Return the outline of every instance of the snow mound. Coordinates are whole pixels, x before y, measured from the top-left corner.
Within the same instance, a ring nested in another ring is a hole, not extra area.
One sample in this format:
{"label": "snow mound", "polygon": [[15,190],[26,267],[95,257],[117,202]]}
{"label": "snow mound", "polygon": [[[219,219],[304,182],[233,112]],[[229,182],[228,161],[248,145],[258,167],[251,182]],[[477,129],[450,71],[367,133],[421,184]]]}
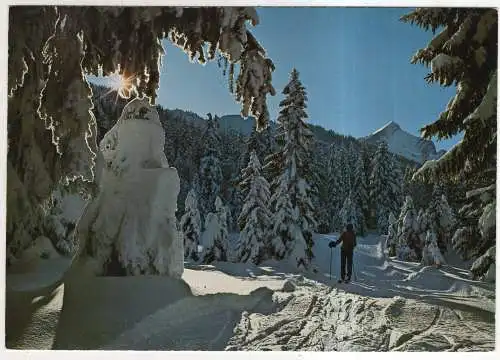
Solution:
{"label": "snow mound", "polygon": [[145,99],[133,99],[124,108],[122,114],[114,126],[106,134],[100,142],[100,158],[102,162],[102,172],[99,178],[99,193],[86,207],[77,227],[79,247],[79,256],[91,257],[97,264],[97,275],[122,275],[159,274],[177,278],[182,277],[183,265],[183,239],[178,229],[175,214],[177,206],[177,197],[180,191],[180,180],[176,169],[169,166],[164,152],[165,134],[156,109]]}
{"label": "snow mound", "polygon": [[39,236],[34,242],[32,246],[31,246],[22,253],[22,257],[19,259],[17,263],[24,263],[33,261],[37,261],[40,259],[53,259],[61,257],[57,251],[56,251],[50,239],[44,236]]}
{"label": "snow mound", "polygon": [[283,291],[286,292],[292,292],[296,289],[296,285],[292,280],[288,279],[289,280],[286,280],[283,286]]}
{"label": "snow mound", "polygon": [[50,286],[63,278],[64,274],[69,268],[71,264],[71,258],[60,256],[54,248],[53,243],[47,238],[42,236],[37,238],[32,246],[23,252],[22,257],[14,264],[8,268],[8,275],[6,278],[6,289],[9,291],[34,291],[38,289]]}

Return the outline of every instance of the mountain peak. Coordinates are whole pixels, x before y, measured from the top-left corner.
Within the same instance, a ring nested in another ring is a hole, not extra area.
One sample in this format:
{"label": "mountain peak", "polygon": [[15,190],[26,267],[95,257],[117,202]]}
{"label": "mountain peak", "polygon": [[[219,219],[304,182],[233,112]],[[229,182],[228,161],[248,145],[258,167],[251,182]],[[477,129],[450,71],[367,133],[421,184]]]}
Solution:
{"label": "mountain peak", "polygon": [[394,121],[390,121],[385,125],[387,126],[391,126],[400,128],[399,124],[398,124]]}
{"label": "mountain peak", "polygon": [[380,130],[387,129],[392,129],[396,130],[397,129],[401,129],[400,125],[398,124],[394,121],[390,121],[384,125]]}
{"label": "mountain peak", "polygon": [[398,154],[406,158],[419,163],[423,163],[427,160],[436,159],[443,155],[443,152],[437,153],[433,142],[411,134],[402,129],[396,122],[390,121],[381,128],[363,139],[366,141],[373,144],[377,144],[381,141],[387,142],[390,151],[393,153]]}

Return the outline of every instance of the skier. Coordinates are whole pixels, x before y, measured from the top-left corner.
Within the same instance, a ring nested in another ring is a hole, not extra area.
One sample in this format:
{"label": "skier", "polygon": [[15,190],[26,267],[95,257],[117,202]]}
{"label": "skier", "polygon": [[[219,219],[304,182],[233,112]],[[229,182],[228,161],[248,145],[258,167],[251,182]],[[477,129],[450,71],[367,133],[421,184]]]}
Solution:
{"label": "skier", "polygon": [[[342,281],[349,282],[352,274],[353,256],[354,249],[356,246],[356,236],[353,230],[353,225],[349,223],[346,227],[346,231],[342,233],[337,241],[332,241],[328,244],[330,248],[334,247],[342,242],[341,251],[341,279],[337,280],[340,284]],[[346,265],[347,267],[347,279],[346,276]]]}

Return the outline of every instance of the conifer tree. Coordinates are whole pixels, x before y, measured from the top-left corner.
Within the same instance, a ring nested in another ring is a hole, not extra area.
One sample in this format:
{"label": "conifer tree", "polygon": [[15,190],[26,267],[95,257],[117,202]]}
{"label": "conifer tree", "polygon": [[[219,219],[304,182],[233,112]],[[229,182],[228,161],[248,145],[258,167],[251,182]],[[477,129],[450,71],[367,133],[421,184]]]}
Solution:
{"label": "conifer tree", "polygon": [[316,176],[316,184],[317,194],[313,199],[313,203],[315,210],[315,217],[318,223],[317,232],[326,234],[330,232],[331,228],[331,212],[330,208],[332,205],[329,200],[329,195],[330,179],[328,175],[328,168],[325,164],[325,161],[328,157],[328,152],[326,148],[318,146],[317,151],[315,151],[312,159],[313,165],[313,171]]}
{"label": "conifer tree", "polygon": [[217,196],[215,203],[215,212],[208,213],[205,220],[205,229],[202,236],[203,250],[203,256],[202,254],[203,263],[209,264],[215,261],[228,261],[228,256],[229,244],[227,226],[227,209],[223,204],[221,199]]}
{"label": "conifer tree", "polygon": [[483,275],[495,264],[496,224],[496,202],[495,198],[496,176],[497,89],[498,14],[496,9],[486,8],[419,8],[402,17],[402,21],[417,25],[425,30],[439,31],[425,48],[421,49],[413,56],[412,63],[421,63],[430,67],[430,72],[425,78],[428,83],[438,82],[442,86],[456,85],[456,94],[436,121],[422,128],[422,137],[429,139],[435,136],[439,139],[448,138],[459,133],[463,134],[463,138],[440,159],[426,162],[417,175],[432,181],[446,178],[468,180],[478,175],[488,183],[477,187],[473,185],[468,190],[472,195],[467,198],[470,202],[463,215],[469,219],[457,230],[454,239],[455,246],[464,256],[476,259],[471,268],[476,278]]}
{"label": "conifer tree", "polygon": [[397,228],[397,221],[393,213],[391,212],[388,220],[389,228],[387,233],[386,248],[388,251],[388,256],[392,257],[397,255],[396,254],[396,250],[398,245]]}
{"label": "conifer tree", "polygon": [[250,154],[255,150],[257,157],[261,163],[271,154],[273,153],[273,147],[274,142],[273,137],[273,130],[271,126],[269,126],[261,131],[257,131],[256,125],[254,123],[252,131],[246,141],[246,151],[242,162],[246,165],[250,160]]}
{"label": "conifer tree", "polygon": [[414,206],[413,200],[411,196],[406,196],[405,200],[398,218],[395,222],[397,243],[397,252],[401,252],[401,248],[405,248],[413,251],[418,259],[419,257],[422,242],[419,235],[418,215]]}
{"label": "conifer tree", "polygon": [[271,233],[272,253],[277,260],[283,259],[289,256],[294,246],[302,246],[305,248],[307,245],[298,225],[296,208],[293,208],[288,191],[287,181],[282,181],[276,192],[272,196],[271,200],[274,200],[274,212],[272,215],[272,229]]}
{"label": "conifer tree", "polygon": [[[408,195],[412,196],[413,201],[415,208],[426,208],[432,199],[433,185],[423,180],[419,177],[413,177],[418,169],[413,167],[407,166],[403,178],[402,192],[404,197]],[[413,195],[418,194],[418,197]]]}
{"label": "conifer tree", "polygon": [[341,193],[344,200],[348,195],[352,186],[352,174],[353,164],[350,163],[350,158],[348,149],[343,145],[337,149],[339,150],[338,154],[338,160],[339,171],[341,178]]}
{"label": "conifer tree", "polygon": [[415,226],[419,244],[421,245],[425,243],[425,240],[427,235],[427,231],[432,228],[432,224],[429,220],[430,216],[427,210],[420,208],[417,214]]}
{"label": "conifer tree", "polygon": [[331,231],[340,231],[345,225],[340,217],[340,211],[346,198],[348,193],[347,191],[346,178],[343,172],[343,166],[344,152],[341,146],[332,145],[329,152],[328,171],[328,179],[329,183],[328,192],[330,213],[331,227]]}
{"label": "conifer tree", "polygon": [[[265,178],[269,181],[270,185],[271,194],[276,193],[281,185],[281,175],[283,172],[284,158],[283,158],[285,142],[285,137],[286,133],[285,128],[285,123],[278,118],[276,125],[276,129],[274,133],[274,143],[273,152],[265,157],[264,162],[263,170]],[[275,201],[272,197],[271,202],[271,210],[276,205]]]}
{"label": "conifer tree", "polygon": [[386,142],[382,142],[378,147],[373,160],[372,172],[370,178],[370,200],[372,206],[375,210],[377,221],[377,228],[380,233],[387,231],[388,227],[388,217],[390,212],[394,210],[392,195],[392,184],[391,173],[392,167],[391,160]]}
{"label": "conifer tree", "polygon": [[391,207],[391,211],[396,213],[401,207],[404,199],[402,191],[403,185],[403,174],[401,170],[400,164],[398,159],[393,155],[391,159],[391,169],[390,171],[392,176],[390,178],[391,182],[390,193]]}
{"label": "conifer tree", "polygon": [[245,137],[233,130],[221,132],[221,141],[222,177],[221,196],[227,204],[228,210],[228,222],[230,231],[239,231],[238,224],[238,217],[241,211],[244,197],[241,193],[238,185],[241,181],[240,176],[240,172],[243,167],[242,162],[246,148]]}
{"label": "conifer tree", "polygon": [[437,237],[434,231],[428,230],[426,235],[425,244],[423,248],[422,255],[422,259],[421,261],[423,265],[436,265],[438,268],[446,263],[442,253],[438,245]]}
{"label": "conifer tree", "polygon": [[369,199],[368,195],[368,187],[367,187],[365,170],[362,157],[358,156],[354,169],[353,186],[353,194],[354,200],[356,204],[358,213],[358,227],[357,231],[360,235],[364,235],[366,228],[366,214],[368,214],[369,208],[368,203]]}
{"label": "conifer tree", "polygon": [[204,135],[205,141],[205,148],[203,156],[201,160],[200,169],[199,181],[198,185],[199,187],[198,191],[200,199],[200,206],[202,218],[206,216],[207,213],[215,211],[214,210],[216,199],[221,194],[221,186],[223,178],[220,161],[220,137],[218,133],[218,124],[216,120],[213,120],[211,114],[208,114],[207,128]]}
{"label": "conifer tree", "polygon": [[431,229],[436,237],[437,244],[441,252],[445,254],[450,243],[451,243],[452,233],[456,224],[455,221],[455,217],[452,210],[447,201],[444,191],[440,185],[436,185],[433,192],[433,198],[427,209],[428,217],[427,219],[429,223],[428,227]]}
{"label": "conifer tree", "polygon": [[360,155],[358,150],[354,143],[355,142],[350,142],[346,148],[345,159],[345,170],[348,176],[348,192],[351,191],[356,181],[355,175],[356,163]]}
{"label": "conifer tree", "polygon": [[[275,224],[274,243],[280,246],[276,253],[292,256],[297,266],[307,268],[313,257],[312,249],[313,245],[312,234],[316,227],[311,196],[314,192],[308,180],[310,176],[310,166],[311,150],[313,135],[305,121],[307,115],[305,111],[307,98],[305,89],[299,79],[299,72],[294,69],[291,74],[289,83],[285,86],[283,93],[286,97],[280,104],[281,109],[278,121],[280,131],[278,135],[284,146],[278,150],[277,155],[282,161],[279,178],[278,186],[271,199],[274,212],[273,217],[273,223]],[[284,224],[276,225],[283,220]]]}
{"label": "conifer tree", "polygon": [[271,247],[269,243],[269,233],[271,225],[271,214],[268,208],[268,204],[270,196],[269,185],[265,178],[261,174],[261,166],[255,150],[251,152],[249,164],[242,172],[243,178],[243,187],[248,189],[243,208],[238,220],[241,230],[237,257],[239,262],[245,262],[250,261],[257,265],[264,260],[270,255]]}
{"label": "conifer tree", "polygon": [[359,229],[362,228],[359,217],[361,216],[360,210],[355,202],[352,198],[351,192],[345,200],[343,205],[339,213],[339,216],[344,226],[348,224],[352,224],[356,233],[359,232]]}
{"label": "conifer tree", "polygon": [[185,203],[185,212],[181,219],[180,224],[184,237],[184,253],[185,259],[193,260],[195,262],[199,260],[198,255],[198,245],[200,244],[201,222],[195,190],[191,189],[188,194]]}
{"label": "conifer tree", "polygon": [[410,166],[407,166],[404,171],[403,177],[402,192],[404,197],[406,198],[406,196],[411,195],[413,192],[413,186],[412,179],[416,169]]}
{"label": "conifer tree", "polygon": [[364,216],[367,229],[369,228],[373,228],[371,218],[370,189],[370,185],[369,187],[370,182],[371,170],[371,165],[372,155],[367,143],[361,141],[361,148],[359,157],[361,158],[363,164],[364,172],[365,178],[364,176],[364,181],[366,185],[367,197],[367,201],[366,208],[364,208]]}

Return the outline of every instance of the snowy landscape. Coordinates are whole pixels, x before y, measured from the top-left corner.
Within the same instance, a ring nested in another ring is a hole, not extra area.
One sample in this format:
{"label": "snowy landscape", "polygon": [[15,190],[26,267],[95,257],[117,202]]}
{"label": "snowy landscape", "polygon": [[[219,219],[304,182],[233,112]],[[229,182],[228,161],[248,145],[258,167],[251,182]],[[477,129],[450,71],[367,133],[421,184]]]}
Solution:
{"label": "snowy landscape", "polygon": [[[75,7],[12,7],[10,22],[38,19],[26,32],[9,33],[9,100],[8,119],[5,332],[7,349],[87,350],[316,351],[364,352],[379,351],[494,351],[496,302],[496,56],[491,47],[497,34],[497,10],[416,9],[401,20],[443,31],[430,37],[428,47],[418,51],[414,58],[431,68],[429,78],[445,86],[457,81],[457,93],[436,122],[423,126],[422,137],[411,134],[421,129],[403,129],[394,118],[374,132],[356,138],[308,122],[308,89],[298,68],[290,68],[287,85],[276,91],[270,81],[275,66],[248,28],[259,24],[256,8],[89,8],[83,14]],[[230,73],[230,89],[242,105],[241,114],[198,114],[187,109],[169,109],[155,102],[159,85],[160,38],[173,42],[192,58],[217,58]],[[448,150],[437,149],[431,137],[445,138],[463,131],[463,138]],[[265,101],[267,96],[280,96],[279,113],[271,115]],[[467,42],[478,48],[473,57],[458,54]],[[119,44],[105,56],[98,47],[111,43]],[[104,80],[118,73],[119,81],[114,85]],[[472,68],[476,83],[462,73]],[[118,23],[123,25],[107,34],[106,29]],[[91,27],[97,16],[102,28]],[[68,40],[67,34],[75,35],[76,43]]]}
{"label": "snowy landscape", "polygon": [[[14,273],[7,277],[7,310],[7,323],[14,336],[6,341],[8,346],[23,349],[52,349],[217,350],[302,350],[329,351],[492,351],[495,346],[495,284],[471,280],[468,272],[458,259],[450,256],[450,264],[439,268],[391,259],[383,252],[384,238],[371,233],[360,240],[355,256],[354,278],[350,284],[337,285],[339,249],[329,251],[328,242],[339,234],[315,235],[314,253],[318,255],[314,263],[317,273],[297,274],[293,267],[285,262],[268,261],[258,266],[240,263],[218,262],[208,265],[186,264],[181,283],[147,277],[135,278],[119,278],[112,282],[102,278],[86,279],[63,284],[60,278],[71,260],[58,257],[42,260],[28,273]],[[16,312],[29,295],[43,300],[31,309],[33,316],[27,325],[22,323],[27,308],[20,315]],[[124,303],[120,299],[120,311],[116,312],[117,300],[131,290],[135,295]],[[329,274],[330,254],[333,258],[332,279]],[[71,298],[66,291],[77,292],[79,296]],[[154,292],[154,298],[140,290]],[[117,314],[130,314],[126,320]],[[139,302],[144,305],[139,309],[134,306]],[[418,311],[418,324],[413,320]]]}

